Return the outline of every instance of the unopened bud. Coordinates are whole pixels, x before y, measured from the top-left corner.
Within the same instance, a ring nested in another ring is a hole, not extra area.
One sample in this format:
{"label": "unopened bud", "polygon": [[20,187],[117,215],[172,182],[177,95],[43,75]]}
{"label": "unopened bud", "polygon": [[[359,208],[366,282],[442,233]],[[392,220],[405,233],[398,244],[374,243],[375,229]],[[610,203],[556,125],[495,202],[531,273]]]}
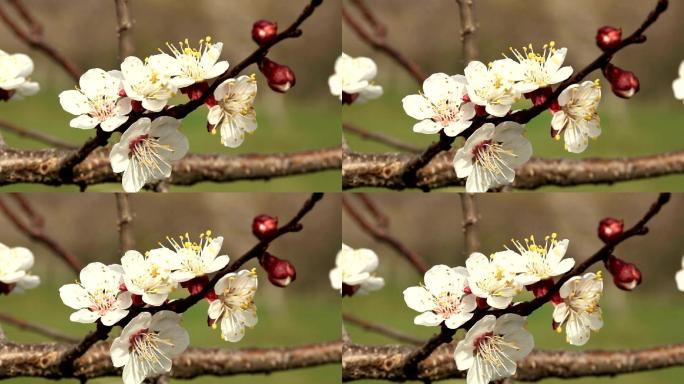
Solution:
{"label": "unopened bud", "polygon": [[14,94],[15,92],[15,90],[7,90],[0,88],[0,100],[3,101],[9,101]]}
{"label": "unopened bud", "polygon": [[213,288],[206,293],[204,297],[210,302],[211,302],[218,299],[218,296]]}
{"label": "unopened bud", "polygon": [[209,278],[206,275],[194,278],[188,281],[182,282],[180,283],[181,287],[186,288],[191,295],[195,295],[200,293],[209,282]]}
{"label": "unopened bud", "polygon": [[606,262],[606,266],[607,268],[613,276],[613,282],[618,288],[627,291],[631,291],[637,287],[641,283],[642,277],[640,270],[635,266],[637,265],[621,260],[616,257],[611,255]]}
{"label": "unopened bud", "polygon": [[137,307],[141,307],[145,306],[145,302],[142,300],[142,296],[140,295],[132,294],[131,297],[132,301],[132,305]]}
{"label": "unopened bud", "polygon": [[295,75],[291,68],[287,66],[279,64],[265,57],[259,64],[259,68],[266,78],[269,86],[273,90],[280,93],[286,93],[290,88],[294,87],[296,82]]}
{"label": "unopened bud", "polygon": [[281,259],[272,255],[269,253],[265,253],[259,258],[259,262],[268,274],[269,281],[274,285],[282,288],[286,287],[292,282],[296,280],[296,271],[294,266],[289,261]]}
{"label": "unopened bud", "polygon": [[546,87],[537,89],[537,90],[524,94],[524,97],[532,101],[533,105],[536,106],[546,103],[553,93],[552,87],[548,86]]}
{"label": "unopened bud", "polygon": [[342,286],[342,296],[347,296],[351,297],[352,296],[359,290],[360,286],[361,285],[350,285],[343,283]]}
{"label": "unopened bud", "polygon": [[464,289],[464,293],[467,294],[472,294],[472,291],[469,286],[466,286]]}
{"label": "unopened bud", "polygon": [[8,295],[12,292],[16,285],[15,283],[8,284],[0,282],[0,294],[3,294]]}
{"label": "unopened bud", "polygon": [[537,298],[542,297],[546,295],[550,291],[554,285],[554,280],[550,278],[551,279],[544,279],[532,284],[525,287],[528,291],[532,292],[536,299]]}
{"label": "unopened bud", "polygon": [[476,303],[478,308],[481,309],[487,309],[491,307],[487,304],[487,300],[486,298],[476,297]]}
{"label": "unopened bud", "polygon": [[622,39],[622,29],[609,26],[604,26],[598,30],[596,37],[596,42],[599,47],[604,51],[612,49],[617,47],[621,43]]}
{"label": "unopened bud", "polygon": [[622,235],[624,228],[624,224],[623,220],[618,219],[614,218],[605,218],[600,221],[598,228],[598,237],[602,240],[607,243],[613,241]]}
{"label": "unopened bud", "polygon": [[622,98],[629,99],[640,91],[640,82],[637,76],[633,72],[622,69],[611,64],[609,64],[604,67],[603,72],[606,79],[610,82],[613,93],[617,96]]}
{"label": "unopened bud", "polygon": [[259,20],[254,23],[252,29],[252,38],[257,44],[261,46],[275,38],[277,35],[277,23],[271,21],[265,20]]}
{"label": "unopened bud", "polygon": [[342,92],[342,104],[345,104],[350,105],[358,98],[359,94],[360,93],[355,93],[349,94],[351,93]]}
{"label": "unopened bud", "polygon": [[180,92],[188,96],[190,100],[195,100],[200,99],[203,95],[208,89],[209,85],[207,81],[201,81],[180,89]]}
{"label": "unopened bud", "polygon": [[137,100],[131,100],[131,108],[133,112],[142,112],[145,110],[143,106],[142,107],[142,102]]}
{"label": "unopened bud", "polygon": [[267,239],[273,237],[277,233],[278,229],[278,221],[277,217],[274,217],[264,214],[256,216],[253,220],[252,227],[252,232],[254,236],[261,240]]}

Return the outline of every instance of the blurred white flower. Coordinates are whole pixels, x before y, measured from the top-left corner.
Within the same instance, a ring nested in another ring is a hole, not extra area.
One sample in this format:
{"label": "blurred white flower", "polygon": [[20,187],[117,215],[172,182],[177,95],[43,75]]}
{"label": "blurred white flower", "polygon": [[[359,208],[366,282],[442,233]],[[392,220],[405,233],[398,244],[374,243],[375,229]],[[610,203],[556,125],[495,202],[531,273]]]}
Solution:
{"label": "blurred white flower", "polygon": [[475,296],[464,292],[467,285],[468,272],[463,267],[451,268],[445,265],[438,265],[429,269],[425,274],[424,279],[425,285],[410,287],[403,292],[405,302],[411,308],[422,313],[414,319],[414,324],[428,326],[436,326],[444,322],[449,329],[456,329],[472,318],[473,312],[477,306]]}
{"label": "blurred white flower", "polygon": [[505,314],[498,318],[492,315],[485,316],[469,329],[464,339],[460,341],[454,351],[454,359],[459,370],[468,370],[466,384],[486,384],[504,378],[513,376],[517,369],[517,362],[526,357],[533,350],[534,342],[532,335],[525,328],[526,318],[513,314]]}
{"label": "blurred white flower", "polygon": [[383,91],[382,87],[373,83],[373,80],[377,74],[377,67],[375,63],[371,58],[361,57],[354,58],[344,53],[335,61],[335,73],[329,77],[328,83],[332,94],[339,97],[342,102],[347,104],[358,103],[364,103],[372,99],[376,99],[382,95]]}
{"label": "blurred white flower", "polygon": [[377,255],[371,249],[354,249],[342,243],[342,248],[338,253],[335,261],[336,267],[330,271],[329,276],[333,289],[339,290],[343,295],[366,294],[372,291],[380,289],[384,286],[384,279],[380,277],[376,277],[374,273],[378,266],[379,261]]}
{"label": "blurred white flower", "polygon": [[32,59],[28,56],[24,54],[8,54],[0,49],[0,100],[19,100],[26,96],[30,96],[36,94],[39,90],[39,84],[35,82],[30,81],[30,76],[33,72],[34,66]]}
{"label": "blurred white flower", "polygon": [[69,316],[71,321],[83,323],[93,323],[100,319],[103,325],[112,326],[128,314],[128,308],[132,305],[131,292],[121,291],[121,286],[123,282],[123,268],[119,265],[107,265],[97,262],[89,264],[80,271],[80,283],[63,285],[59,290],[60,296],[65,305],[77,310]]}
{"label": "blurred white flower", "polygon": [[523,135],[524,129],[522,125],[512,122],[504,122],[495,127],[492,123],[485,124],[474,132],[466,141],[463,147],[458,150],[454,158],[453,163],[458,178],[467,178],[466,185],[466,191],[470,193],[479,192],[485,192],[491,188],[511,184],[515,177],[515,169],[527,162],[532,154],[532,147],[529,141]]}
{"label": "blurred white flower", "polygon": [[567,52],[567,48],[555,48],[556,43],[552,41],[543,46],[543,52],[539,53],[534,51],[532,44],[527,47],[522,48],[523,52],[512,48],[510,49],[513,54],[515,59],[519,62],[522,78],[516,82],[514,86],[517,91],[524,94],[562,82],[569,78],[572,74],[573,68],[569,66],[561,67],[565,59]]}
{"label": "blurred white flower", "polygon": [[214,92],[214,97],[216,101],[216,105],[211,106],[208,113],[208,122],[212,128],[212,132],[215,132],[216,126],[220,128],[221,142],[225,147],[235,148],[239,147],[244,141],[244,134],[253,132],[257,129],[256,113],[253,106],[257,91],[257,84],[255,76],[250,76],[241,76],[236,79],[228,79],[219,85]]}
{"label": "blurred white flower", "polygon": [[252,327],[256,325],[258,321],[254,299],[258,283],[256,270],[243,270],[236,273],[228,273],[219,280],[214,287],[214,291],[217,299],[211,300],[208,311],[209,320],[213,328],[220,321],[222,339],[231,342],[238,342],[244,337],[245,331],[245,327]]}
{"label": "blurred white flower", "polygon": [[169,294],[177,285],[170,277],[175,253],[167,248],[159,248],[148,251],[144,257],[140,252],[134,250],[130,250],[125,253],[121,260],[124,273],[124,281],[127,290],[133,294],[141,296],[143,302],[149,305],[156,306],[162,305],[167,298]]}
{"label": "blurred white flower", "polygon": [[32,253],[29,249],[22,247],[16,247],[10,248],[5,245],[0,243],[0,293],[8,294],[13,291],[18,292],[36,287],[40,282],[40,277],[30,274],[30,270],[34,263],[34,257]]}
{"label": "blurred white flower", "polygon": [[476,115],[474,104],[464,101],[464,97],[467,93],[465,77],[461,75],[449,76],[443,73],[436,73],[427,78],[423,84],[423,93],[404,97],[402,101],[405,112],[410,116],[421,121],[413,126],[413,132],[428,134],[434,134],[444,130],[445,134],[452,137],[456,136],[472,125],[472,118]]}
{"label": "blurred white flower", "polygon": [[476,105],[484,106],[487,113],[493,116],[502,117],[509,113],[512,106],[520,96],[519,92],[514,87],[515,82],[522,79],[522,70],[519,64],[512,60],[508,59],[494,61],[488,66],[483,63],[478,61],[471,61],[467,66],[464,71],[467,82],[467,90],[469,98]]}
{"label": "blurred white flower", "polygon": [[677,287],[680,291],[684,291],[684,256],[682,259],[682,270],[678,271],[675,276]]}
{"label": "blurred white flower", "polygon": [[123,89],[121,72],[116,70],[107,72],[98,68],[88,70],[82,75],[79,81],[80,89],[63,91],[59,95],[60,103],[65,112],[78,116],[70,121],[70,126],[74,128],[87,129],[95,128],[99,124],[101,129],[105,131],[112,131],[125,123],[132,108],[130,99],[126,97],[121,97],[120,93]]}
{"label": "blurred white flower", "polygon": [[581,153],[588,147],[588,138],[596,138],[601,134],[600,121],[597,109],[601,99],[601,89],[599,81],[597,79],[595,82],[587,81],[569,86],[558,96],[558,103],[561,109],[554,113],[552,120],[552,127],[555,139],[559,140],[562,133],[566,150],[573,153]]}
{"label": "blurred white flower", "polygon": [[177,90],[170,82],[170,75],[166,69],[173,64],[167,61],[172,60],[168,55],[157,54],[146,58],[144,63],[140,58],[132,56],[126,58],[121,65],[121,70],[123,78],[123,86],[127,97],[133,100],[139,101],[144,109],[155,112],[161,111],[167,104],[170,98],[174,96]]}
{"label": "blurred white flower", "polygon": [[466,261],[466,266],[468,274],[468,285],[472,294],[481,298],[486,299],[488,305],[494,308],[503,309],[510,305],[514,296],[521,291],[521,286],[516,278],[516,271],[520,269],[518,259],[506,251],[493,254],[490,258],[481,253],[476,252],[471,254]]}
{"label": "blurred white flower", "polygon": [[226,255],[218,255],[221,249],[223,237],[211,238],[211,231],[207,231],[201,235],[199,242],[192,242],[187,234],[181,237],[179,241],[169,238],[168,239],[176,255],[171,258],[171,265],[172,271],[170,277],[175,282],[181,283],[219,271],[227,265],[230,258]]}
{"label": "blurred white flower", "polygon": [[684,101],[684,60],[680,65],[678,75],[679,73],[679,77],[675,80],[674,80],[672,85],[674,93],[674,95],[676,99]]}
{"label": "blurred white flower", "polygon": [[181,126],[181,121],[164,115],[152,121],[148,118],[141,118],[131,125],[121,137],[119,142],[113,146],[110,152],[110,163],[115,174],[123,172],[122,183],[123,189],[127,192],[137,192],[147,183],[168,178],[172,171],[172,162],[180,159],[187,153],[189,146],[188,139],[177,129]]}
{"label": "blurred white flower", "polygon": [[568,248],[569,240],[565,239],[558,241],[556,232],[547,237],[546,235],[544,244],[537,244],[533,235],[528,239],[524,239],[524,246],[520,241],[512,240],[517,252],[510,251],[519,261],[520,270],[517,276],[518,281],[525,286],[536,283],[540,281],[564,274],[569,271],[574,267],[575,263],[574,259],[570,258],[563,259]]}
{"label": "blurred white flower", "polygon": [[124,384],[139,384],[144,382],[146,378],[156,377],[171,370],[172,366],[172,359],[182,354],[189,344],[189,336],[187,331],[180,326],[181,315],[170,311],[161,311],[153,315],[147,312],[143,312],[130,321],[123,329],[121,335],[112,342],[110,353],[114,367],[124,367],[122,377]]}
{"label": "blurred white flower", "polygon": [[206,38],[199,41],[199,48],[195,49],[190,47],[188,39],[178,43],[178,47],[172,44],[167,43],[167,47],[173,56],[166,53],[161,54],[166,63],[169,59],[173,60],[172,64],[167,66],[167,73],[172,77],[171,83],[178,88],[182,88],[220,76],[230,67],[227,61],[218,61],[221,54],[223,44],[221,42],[215,43],[211,43],[211,37],[207,36]]}
{"label": "blurred white flower", "polygon": [[566,328],[566,340],[569,344],[580,346],[586,344],[590,336],[590,331],[597,331],[603,326],[602,311],[599,305],[599,301],[603,290],[603,283],[600,271],[596,273],[587,273],[582,276],[574,276],[564,283],[559,292],[562,302],[556,305],[553,312],[554,326],[559,333],[564,324]]}

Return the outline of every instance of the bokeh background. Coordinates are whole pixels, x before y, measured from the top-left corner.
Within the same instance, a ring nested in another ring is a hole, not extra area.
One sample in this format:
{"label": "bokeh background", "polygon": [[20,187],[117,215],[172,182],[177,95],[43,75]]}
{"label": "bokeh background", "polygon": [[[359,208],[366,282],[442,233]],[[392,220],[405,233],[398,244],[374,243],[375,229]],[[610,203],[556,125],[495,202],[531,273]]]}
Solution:
{"label": "bokeh background", "polygon": [[[642,348],[684,341],[681,325],[684,321],[684,293],[677,290],[674,277],[675,272],[681,269],[684,250],[684,230],[680,224],[684,206],[684,195],[676,195],[650,223],[648,235],[631,239],[616,248],[615,255],[636,264],[643,273],[643,283],[633,292],[624,292],[614,287],[609,273],[599,263],[589,271],[603,270],[605,287],[601,302],[605,325],[598,333],[593,333],[587,345],[581,348],[566,344],[564,335],[558,334],[551,329],[551,305],[546,305],[529,317],[529,327],[538,348],[572,350]],[[521,240],[533,234],[538,239],[553,232],[570,241],[566,257],[573,257],[578,263],[590,256],[603,245],[596,233],[598,223],[602,218],[611,216],[624,219],[627,228],[637,222],[657,198],[656,194],[630,194],[626,193],[592,194],[546,193],[548,194],[478,195],[476,199],[480,214],[479,231],[482,252],[488,254],[503,249],[503,245],[511,246],[510,238]],[[411,249],[424,257],[429,265],[444,264],[452,266],[464,265],[461,204],[457,195],[369,194],[390,219],[389,230]],[[404,259],[389,248],[376,242],[358,228],[347,214],[343,214],[343,242],[355,248],[370,248],[377,252],[381,261],[377,274],[387,281],[384,288],[367,296],[357,296],[343,299],[343,311],[366,320],[390,326],[411,335],[428,339],[438,328],[413,325],[413,319],[418,313],[407,307],[403,301],[402,290],[422,282],[422,277]],[[658,371],[624,375],[613,378],[590,378],[567,381],[548,379],[543,383],[620,384],[680,383],[684,371],[681,367]],[[346,325],[351,339],[360,344],[388,344],[396,341]],[[444,382],[459,383],[464,381],[451,380]]]}
{"label": "bokeh background", "polygon": [[[244,339],[238,343],[228,343],[221,340],[219,331],[208,328],[206,324],[207,305],[203,302],[191,308],[183,317],[183,325],[189,330],[192,347],[211,347],[234,348],[288,346],[336,340],[340,337],[340,294],[329,287],[328,274],[340,245],[341,224],[339,195],[329,194],[302,221],[304,228],[301,232],[286,235],[274,242],[270,250],[274,255],[290,260],[297,268],[297,279],[286,290],[272,286],[256,261],[248,262],[243,268],[257,267],[260,285],[256,297],[259,321],[256,327],[247,331]],[[222,252],[235,260],[257,242],[251,233],[252,218],[262,212],[277,216],[283,221],[289,220],[310,195],[306,194],[208,194],[130,195],[131,208],[134,215],[132,226],[137,249],[142,252],[158,246],[165,238],[187,232],[194,236],[208,229],[224,237]],[[108,194],[26,194],[27,198],[44,217],[46,230],[84,264],[89,262],[120,263],[115,196]],[[0,296],[0,311],[28,321],[44,324],[71,336],[80,337],[95,328],[91,325],[73,323],[68,320],[71,310],[61,302],[58,292],[59,286],[75,281],[75,275],[47,249],[30,241],[0,214],[0,242],[9,246],[25,246],[33,251],[36,261],[33,272],[41,277],[42,283],[38,288],[19,294]],[[202,377],[195,379],[195,383],[336,383],[341,374],[339,363],[324,366],[276,373],[269,375],[246,375],[222,378]],[[43,342],[48,340],[2,322],[2,326],[10,340],[18,342]],[[52,381],[29,378],[8,380],[12,383],[47,383]],[[92,383],[121,383],[120,377],[93,379]],[[3,196],[5,203],[13,203],[11,198]]]}
{"label": "bokeh background", "polygon": [[[630,100],[620,99],[613,95],[607,82],[603,81],[603,97],[599,111],[602,122],[603,133],[581,156],[564,152],[562,144],[551,139],[549,133],[551,117],[546,112],[529,124],[527,131],[537,157],[560,157],[569,158],[634,156],[654,154],[684,149],[684,105],[673,97],[672,82],[677,76],[678,67],[684,58],[684,41],[679,38],[684,10],[684,2],[671,0],[670,9],[646,32],[649,40],[646,44],[630,47],[617,54],[613,63],[623,68],[634,71],[641,80],[641,92]],[[522,47],[532,42],[536,48],[552,40],[562,47],[568,47],[567,64],[578,70],[597,57],[601,51],[595,46],[595,35],[598,28],[606,24],[622,27],[625,36],[632,33],[643,21],[655,4],[656,0],[574,0],[519,0],[515,1],[479,0],[474,2],[478,26],[477,41],[481,61],[488,62],[497,59],[511,47]],[[442,72],[453,74],[462,73],[464,65],[461,48],[459,15],[456,2],[452,0],[374,0],[366,2],[386,26],[388,42],[419,64],[427,74]],[[412,126],[416,121],[404,113],[400,100],[406,95],[417,93],[421,86],[393,61],[365,45],[344,22],[342,28],[343,51],[353,56],[366,56],[375,59],[380,70],[376,82],[385,88],[384,97],[365,104],[343,108],[343,120],[373,131],[380,132],[419,146],[427,146],[436,136],[412,133]],[[587,191],[605,190],[618,191],[647,191],[670,190],[684,191],[684,176],[671,176],[650,180],[622,183],[612,186],[583,186],[563,189]],[[393,151],[384,146],[362,140],[351,134],[346,134],[350,146],[357,151]],[[603,77],[598,71],[587,79]],[[546,187],[543,191],[555,191],[557,187]]]}
{"label": "bokeh background", "polygon": [[[259,128],[239,149],[223,148],[218,137],[206,133],[206,108],[200,108],[183,121],[183,131],[190,140],[190,151],[196,153],[219,153],[223,154],[292,152],[340,145],[340,108],[338,100],[329,94],[327,79],[333,69],[333,64],[341,49],[339,1],[327,1],[302,26],[304,36],[284,42],[271,50],[269,58],[292,67],[297,77],[297,85],[284,96],[271,91],[255,65],[245,69],[244,74],[257,73],[259,91],[255,104]],[[142,57],[157,53],[168,42],[176,42],[188,38],[195,47],[199,39],[209,35],[224,44],[222,58],[234,65],[257,48],[251,39],[251,24],[258,19],[274,19],[283,30],[293,21],[308,2],[304,0],[279,1],[275,0],[195,0],[191,1],[137,0],[130,2],[134,20],[133,35],[137,56]],[[25,0],[26,4],[44,26],[46,39],[75,62],[82,71],[96,67],[108,70],[119,68],[114,2],[93,0]],[[35,63],[34,79],[41,84],[41,93],[23,101],[0,104],[0,118],[24,127],[45,132],[78,145],[94,134],[94,130],[71,129],[67,123],[73,117],[60,108],[57,95],[63,90],[73,88],[74,83],[63,71],[41,53],[33,52],[14,36],[4,24],[0,23],[0,50],[30,54]],[[274,179],[270,181],[252,181],[217,184],[205,183],[190,188],[194,191],[304,191],[319,190],[336,191],[340,189],[340,172],[334,170],[315,174]],[[9,146],[23,148],[42,148],[44,145],[2,132]],[[49,187],[19,185],[6,190],[53,190]],[[96,186],[92,190],[121,190],[119,185]],[[172,187],[172,191],[189,189],[181,187]],[[59,190],[77,190],[74,186]],[[176,103],[186,101],[178,96]]]}

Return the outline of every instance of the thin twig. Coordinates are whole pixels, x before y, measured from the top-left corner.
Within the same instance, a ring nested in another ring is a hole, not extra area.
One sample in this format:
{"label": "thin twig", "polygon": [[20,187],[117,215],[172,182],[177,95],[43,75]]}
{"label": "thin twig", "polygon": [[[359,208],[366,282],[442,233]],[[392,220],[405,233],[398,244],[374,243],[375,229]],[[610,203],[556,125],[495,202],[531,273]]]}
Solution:
{"label": "thin twig", "polygon": [[343,123],[342,127],[344,131],[354,134],[362,138],[379,143],[403,151],[407,151],[413,153],[419,153],[422,149],[416,146],[408,144],[389,136],[379,133],[370,131],[348,123]]}
{"label": "thin twig", "polygon": [[133,23],[129,7],[129,0],[114,0],[116,9],[117,21],[118,44],[119,48],[119,58],[121,62],[127,57],[133,55],[135,51],[135,48],[131,28],[132,30]]}
{"label": "thin twig", "polygon": [[344,321],[368,331],[382,335],[401,342],[416,345],[422,345],[423,340],[386,326],[370,322],[349,314],[343,314],[342,316]]}
{"label": "thin twig", "polygon": [[479,220],[476,202],[474,194],[463,193],[459,193],[462,209],[462,213],[463,217],[462,221],[464,237],[464,249],[463,253],[465,257],[479,250],[480,246],[478,231],[478,220]]}
{"label": "thin twig", "polygon": [[38,131],[30,130],[26,128],[20,127],[7,121],[0,121],[0,129],[13,133],[21,137],[29,138],[58,148],[71,149],[75,149],[75,146],[67,142],[60,139],[44,133]]}
{"label": "thin twig", "polygon": [[31,323],[14,317],[8,314],[0,313],[0,322],[4,322],[12,325],[20,329],[32,332],[44,336],[57,341],[69,343],[74,343],[79,342],[77,338],[67,335],[61,333],[43,325]]}
{"label": "thin twig", "polygon": [[129,195],[125,193],[115,193],[118,220],[117,223],[119,235],[120,253],[122,255],[129,250],[135,249],[135,242],[132,230],[131,223],[133,219],[129,204]]}
{"label": "thin twig", "polygon": [[365,193],[357,193],[353,195],[355,196],[362,202],[366,209],[373,217],[376,221],[377,225],[382,228],[387,228],[390,222],[388,217],[385,213],[381,211],[377,204]]}
{"label": "thin twig", "polygon": [[458,5],[461,24],[461,30],[460,35],[462,46],[464,65],[466,65],[471,61],[476,60],[478,56],[478,50],[476,40],[475,41],[476,36],[477,24],[474,13],[474,0],[456,0]]}

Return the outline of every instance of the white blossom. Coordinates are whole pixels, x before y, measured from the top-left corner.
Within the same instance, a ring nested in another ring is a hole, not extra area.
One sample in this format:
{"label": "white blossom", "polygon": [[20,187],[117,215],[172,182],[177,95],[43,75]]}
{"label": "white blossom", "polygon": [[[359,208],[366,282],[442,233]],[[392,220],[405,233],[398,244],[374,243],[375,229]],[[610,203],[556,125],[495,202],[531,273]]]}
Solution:
{"label": "white blossom", "polygon": [[677,286],[677,287],[680,291],[684,291],[684,256],[682,259],[682,269],[676,273],[675,278]]}
{"label": "white blossom", "polygon": [[173,281],[180,283],[184,282],[219,271],[227,265],[229,261],[228,255],[219,255],[223,241],[223,237],[211,238],[211,231],[207,231],[200,235],[200,242],[192,242],[187,234],[181,237],[179,241],[169,238],[168,239],[176,256],[171,257],[171,265],[172,271],[170,277]]}
{"label": "white blossom", "polygon": [[171,58],[167,55],[158,54],[146,58],[144,62],[139,58],[132,56],[126,58],[121,65],[121,70],[123,78],[123,86],[127,97],[140,102],[143,108],[150,111],[157,112],[161,111],[167,104],[170,98],[174,96],[177,90],[170,82],[170,75],[166,68],[173,64],[167,62]]}
{"label": "white blossom", "polygon": [[253,133],[257,128],[256,113],[253,106],[257,91],[257,85],[255,75],[250,76],[241,76],[236,79],[228,79],[219,85],[214,92],[214,97],[217,104],[210,108],[208,114],[208,123],[212,126],[219,127],[221,138],[221,142],[225,147],[236,148],[243,144],[245,133]]}
{"label": "white blossom", "polygon": [[562,302],[555,306],[553,313],[553,320],[557,325],[556,329],[559,333],[564,324],[566,328],[566,340],[569,344],[580,346],[586,344],[590,336],[590,331],[597,331],[603,326],[602,311],[599,305],[599,301],[603,290],[603,283],[600,271],[597,273],[587,273],[582,276],[574,276],[564,283],[559,292]]}
{"label": "white blossom", "polygon": [[214,288],[217,298],[210,303],[208,311],[208,315],[214,328],[217,322],[220,322],[222,339],[231,342],[238,342],[244,337],[245,331],[245,327],[254,327],[257,323],[257,310],[254,299],[258,284],[256,270],[243,270],[236,273],[229,273],[218,280]]}
{"label": "white blossom", "polygon": [[597,109],[601,99],[601,88],[598,80],[594,82],[586,81],[580,84],[574,84],[565,89],[558,97],[558,103],[561,109],[553,114],[552,125],[557,141],[562,133],[566,150],[573,153],[581,153],[588,147],[588,138],[596,138],[601,134],[600,121]]}
{"label": "white blossom", "polygon": [[509,59],[495,61],[490,63],[489,67],[483,63],[478,61],[471,61],[467,66],[464,71],[467,82],[467,89],[470,100],[477,105],[484,106],[487,113],[493,116],[502,117],[509,113],[512,106],[520,96],[519,92],[515,89],[514,85],[516,81],[522,78],[520,65],[514,61]]}
{"label": "white blossom", "polygon": [[69,316],[71,321],[82,323],[92,323],[100,319],[103,325],[112,326],[128,314],[128,308],[132,305],[131,292],[121,291],[121,286],[123,282],[123,270],[121,266],[116,264],[108,266],[99,262],[89,264],[80,271],[80,282],[62,286],[59,290],[62,301],[68,306],[77,310]]}
{"label": "white blossom", "polygon": [[350,98],[349,103],[355,102],[360,104],[379,97],[383,94],[383,88],[372,81],[377,76],[377,67],[375,63],[372,59],[365,57],[360,57],[354,58],[344,53],[335,62],[335,73],[329,77],[328,83],[332,94],[342,100],[346,97]]}
{"label": "white blossom", "polygon": [[515,169],[527,162],[532,154],[532,147],[529,141],[523,136],[524,129],[522,125],[512,122],[503,122],[495,127],[492,123],[485,124],[474,132],[466,141],[463,147],[458,150],[454,158],[453,164],[458,178],[467,178],[466,185],[466,191],[470,193],[477,192],[485,192],[491,188],[511,184],[515,177]]}
{"label": "white blossom", "polygon": [[515,59],[519,62],[521,77],[514,86],[517,91],[524,94],[559,83],[566,80],[572,75],[573,69],[569,66],[561,67],[564,61],[567,53],[567,48],[556,49],[555,42],[551,41],[550,43],[544,45],[541,53],[535,51],[531,44],[527,47],[523,47],[521,52],[516,49],[510,49],[513,54]]}
{"label": "white blossom", "polygon": [[452,268],[445,265],[438,265],[429,269],[425,274],[424,279],[425,285],[410,287],[403,292],[405,302],[411,308],[422,313],[414,319],[414,324],[428,326],[436,326],[444,322],[449,329],[456,329],[472,318],[473,312],[477,306],[475,295],[465,294],[467,283],[468,274],[464,267]]}
{"label": "white blossom", "polygon": [[187,153],[189,146],[188,139],[178,130],[181,121],[164,115],[152,121],[148,118],[141,118],[131,125],[121,137],[119,142],[113,146],[110,152],[110,162],[114,173],[123,173],[122,181],[123,189],[127,192],[137,192],[147,183],[168,178],[172,171],[172,162],[180,159]]}
{"label": "white blossom", "polygon": [[498,318],[492,315],[485,316],[469,329],[464,339],[460,341],[454,351],[454,357],[458,370],[468,370],[466,384],[486,384],[504,378],[513,376],[517,369],[517,363],[528,355],[534,347],[534,341],[532,336],[525,328],[526,319],[516,314],[505,314]]}
{"label": "white blossom", "polygon": [[556,233],[552,233],[550,236],[546,236],[543,245],[535,242],[534,236],[524,240],[524,246],[520,241],[512,240],[517,252],[509,251],[519,260],[518,264],[520,268],[518,272],[517,278],[520,283],[526,286],[543,280],[562,275],[569,271],[574,267],[575,263],[574,259],[570,258],[563,259],[568,248],[569,240],[565,239],[558,241]]}
{"label": "white blossom", "polygon": [[130,250],[125,253],[121,260],[124,273],[124,281],[127,290],[133,294],[141,296],[144,303],[154,306],[160,306],[167,299],[170,292],[176,287],[176,283],[170,277],[175,253],[167,248],[158,248],[148,251],[144,257],[140,252],[134,250]]}
{"label": "white blossom", "polygon": [[674,95],[676,99],[684,101],[684,61],[680,64],[679,68],[679,72],[678,70],[679,77],[675,80],[674,80],[672,85],[674,93]]}
{"label": "white blossom", "polygon": [[[30,274],[30,269],[33,267],[34,261],[33,253],[28,249],[23,247],[15,247],[11,248],[5,245],[0,243],[0,292],[7,290],[6,294],[13,290],[19,292],[26,289],[30,289],[36,287],[40,282],[40,277]],[[5,285],[4,289],[1,285]]]}
{"label": "white blossom", "polygon": [[124,367],[122,376],[124,384],[140,384],[147,378],[155,377],[171,371],[172,365],[172,359],[182,354],[189,344],[189,336],[187,331],[180,326],[181,315],[170,311],[161,311],[153,315],[147,312],[143,312],[130,321],[123,329],[121,335],[113,341],[110,350],[111,359],[114,367]]}
{"label": "white blossom", "polygon": [[354,249],[342,243],[342,248],[337,254],[335,262],[335,268],[330,271],[329,276],[333,288],[342,292],[344,284],[358,290],[354,293],[362,294],[366,294],[372,291],[380,289],[384,286],[384,279],[374,275],[379,263],[376,253],[369,249]]}
{"label": "white blossom", "polygon": [[503,309],[509,306],[512,302],[513,297],[520,292],[522,287],[516,278],[516,271],[520,268],[518,265],[519,261],[509,252],[499,252],[491,255],[491,259],[481,253],[475,252],[470,255],[466,261],[466,266],[468,274],[468,285],[471,291],[475,296],[486,299],[488,305],[494,308]]}
{"label": "white blossom", "polygon": [[12,99],[19,100],[26,96],[30,96],[36,94],[40,88],[38,83],[30,81],[30,76],[33,72],[34,66],[32,59],[28,56],[24,54],[8,54],[0,49],[0,100]]}
{"label": "white blossom", "polygon": [[105,131],[112,131],[125,123],[132,108],[130,99],[126,97],[121,97],[120,93],[123,89],[121,72],[116,70],[107,72],[98,68],[87,70],[80,78],[79,83],[80,89],[63,91],[59,96],[61,106],[66,112],[78,116],[70,121],[70,126],[74,128],[87,129],[95,128],[98,124]]}
{"label": "white blossom", "polygon": [[476,114],[474,104],[463,100],[467,92],[466,87],[466,80],[463,75],[449,76],[443,73],[436,73],[427,78],[423,84],[423,93],[404,97],[402,101],[405,112],[410,116],[421,121],[415,124],[413,128],[414,133],[434,134],[444,130],[445,134],[452,137],[456,136],[472,125],[472,119]]}
{"label": "white blossom", "polygon": [[178,43],[178,47],[172,44],[167,43],[167,47],[172,55],[162,52],[161,55],[165,57],[165,62],[173,60],[167,67],[167,74],[172,77],[171,83],[178,88],[182,88],[211,79],[219,76],[226,72],[229,66],[228,61],[217,61],[220,57],[223,45],[221,42],[215,43],[211,43],[211,37],[207,36],[206,38],[199,41],[199,48],[195,49],[190,47],[188,39]]}

